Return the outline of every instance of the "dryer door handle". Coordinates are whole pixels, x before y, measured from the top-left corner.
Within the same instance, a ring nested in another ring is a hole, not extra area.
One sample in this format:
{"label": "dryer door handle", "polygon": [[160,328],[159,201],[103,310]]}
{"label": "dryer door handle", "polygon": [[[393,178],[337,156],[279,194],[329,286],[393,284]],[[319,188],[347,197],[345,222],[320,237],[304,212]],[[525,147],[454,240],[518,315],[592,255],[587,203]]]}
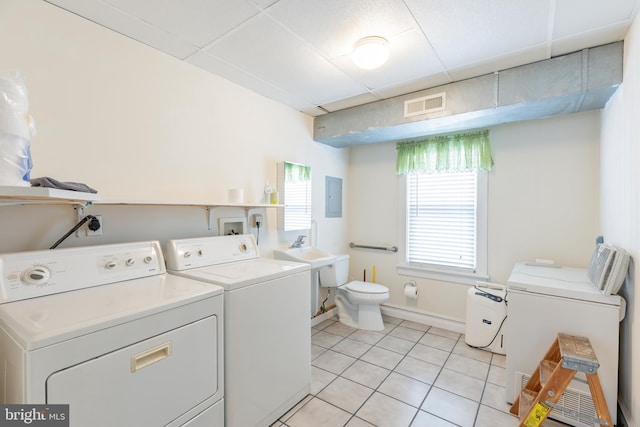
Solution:
{"label": "dryer door handle", "polygon": [[146,367],[158,362],[171,356],[171,342],[168,342],[153,348],[137,354],[131,357],[131,373],[134,373],[139,370]]}

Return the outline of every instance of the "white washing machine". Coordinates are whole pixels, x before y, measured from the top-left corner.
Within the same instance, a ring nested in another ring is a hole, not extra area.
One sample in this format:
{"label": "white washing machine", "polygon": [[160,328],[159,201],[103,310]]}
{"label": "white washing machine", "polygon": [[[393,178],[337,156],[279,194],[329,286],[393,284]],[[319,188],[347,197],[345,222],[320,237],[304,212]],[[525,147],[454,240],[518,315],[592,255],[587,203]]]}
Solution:
{"label": "white washing machine", "polygon": [[66,249],[0,254],[0,400],[4,404],[38,405],[43,404],[68,404],[70,427],[157,426],[222,427],[224,423],[223,322],[223,288],[167,274],[159,242],[153,241]]}
{"label": "white washing machine", "polygon": [[[516,263],[508,281],[507,296],[508,334],[506,366],[507,370],[507,402],[512,403],[557,336],[558,332],[588,337],[599,361],[598,374],[612,419],[615,424],[617,413],[619,334],[619,324],[625,315],[625,301],[620,295],[605,295],[589,280],[586,269],[566,267],[556,267]],[[585,375],[579,372],[558,403],[567,410],[551,410],[550,417],[574,426],[594,426],[593,419],[596,415]]]}
{"label": "white washing machine", "polygon": [[266,258],[261,258],[253,235],[233,235],[227,236],[172,240],[166,244],[167,272],[222,286],[225,290],[225,427],[269,426],[310,392],[310,317],[308,311],[310,296],[310,282],[309,265]]}

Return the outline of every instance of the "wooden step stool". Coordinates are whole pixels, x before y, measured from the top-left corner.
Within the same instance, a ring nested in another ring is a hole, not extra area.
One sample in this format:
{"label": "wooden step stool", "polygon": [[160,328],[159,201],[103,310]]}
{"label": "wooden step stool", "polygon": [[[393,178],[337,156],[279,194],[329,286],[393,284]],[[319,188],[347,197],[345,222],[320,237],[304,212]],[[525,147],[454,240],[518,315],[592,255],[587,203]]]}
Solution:
{"label": "wooden step stool", "polygon": [[[540,427],[553,408],[567,410],[556,404],[578,371],[585,373],[595,408],[597,418],[582,420],[584,422],[609,426],[613,426],[612,421],[597,372],[599,362],[588,338],[558,333],[557,338],[548,350],[542,362],[536,369],[521,393],[532,392],[536,395],[526,416],[522,417],[518,427]],[[555,366],[547,381],[543,385],[540,380],[541,367],[546,361],[547,365]],[[511,414],[519,416],[520,396],[518,396],[510,409]]]}

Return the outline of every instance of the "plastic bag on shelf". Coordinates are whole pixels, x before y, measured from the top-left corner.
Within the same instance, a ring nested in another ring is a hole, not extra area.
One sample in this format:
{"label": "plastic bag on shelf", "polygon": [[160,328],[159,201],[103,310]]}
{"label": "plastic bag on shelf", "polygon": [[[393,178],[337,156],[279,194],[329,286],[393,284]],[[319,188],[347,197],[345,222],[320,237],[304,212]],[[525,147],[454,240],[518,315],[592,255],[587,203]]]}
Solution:
{"label": "plastic bag on shelf", "polygon": [[29,112],[29,106],[26,86],[18,70],[0,70],[0,185],[17,186],[29,186],[32,163],[30,144],[31,139],[36,133],[35,123]]}

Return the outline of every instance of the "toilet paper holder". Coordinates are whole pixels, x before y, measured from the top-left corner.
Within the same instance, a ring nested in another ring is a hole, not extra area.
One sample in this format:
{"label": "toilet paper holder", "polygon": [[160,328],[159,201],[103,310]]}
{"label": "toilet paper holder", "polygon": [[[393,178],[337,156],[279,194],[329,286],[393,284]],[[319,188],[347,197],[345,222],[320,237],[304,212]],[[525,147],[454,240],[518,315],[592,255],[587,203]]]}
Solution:
{"label": "toilet paper holder", "polygon": [[404,284],[404,295],[408,298],[413,299],[417,299],[418,297],[418,292],[417,285],[414,279]]}

